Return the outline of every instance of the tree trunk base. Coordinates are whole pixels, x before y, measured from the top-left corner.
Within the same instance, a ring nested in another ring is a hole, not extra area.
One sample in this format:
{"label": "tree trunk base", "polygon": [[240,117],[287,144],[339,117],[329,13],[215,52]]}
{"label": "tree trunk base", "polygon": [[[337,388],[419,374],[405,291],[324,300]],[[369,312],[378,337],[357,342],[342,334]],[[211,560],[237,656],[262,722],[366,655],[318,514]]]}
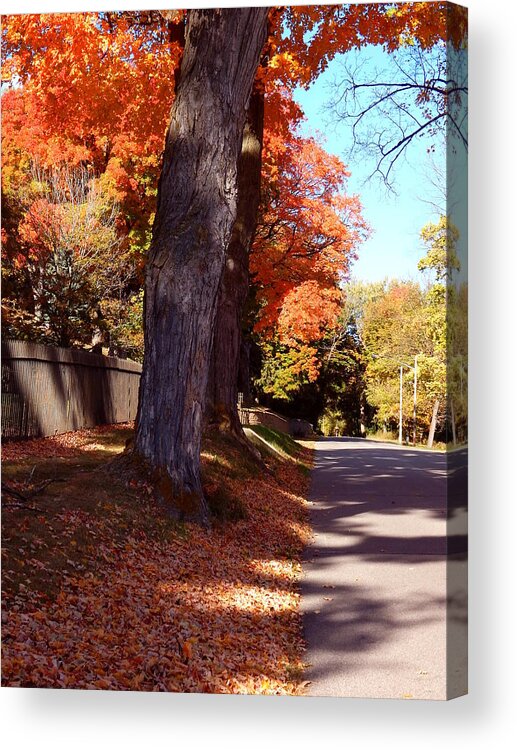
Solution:
{"label": "tree trunk base", "polygon": [[130,485],[151,494],[159,505],[163,507],[168,515],[175,520],[182,522],[194,522],[207,529],[211,527],[209,509],[201,488],[193,489],[186,489],[184,485],[175,487],[172,479],[165,468],[155,468],[143,457],[137,453],[131,440],[123,453],[116,457],[103,467],[103,471],[123,482],[126,486]]}
{"label": "tree trunk base", "polygon": [[209,432],[217,432],[230,438],[235,441],[242,450],[258,465],[262,468],[266,468],[260,452],[251,442],[246,436],[239,420],[232,419],[232,415],[228,414],[225,410],[217,408],[213,410],[210,421],[206,423],[205,429]]}

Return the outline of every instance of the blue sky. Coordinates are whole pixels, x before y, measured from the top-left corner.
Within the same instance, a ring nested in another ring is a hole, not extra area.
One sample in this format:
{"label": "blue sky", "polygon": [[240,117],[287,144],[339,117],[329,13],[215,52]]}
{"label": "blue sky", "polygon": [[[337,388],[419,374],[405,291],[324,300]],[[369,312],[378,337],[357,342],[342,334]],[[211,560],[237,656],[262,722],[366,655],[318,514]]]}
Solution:
{"label": "blue sky", "polygon": [[[428,138],[422,138],[408,147],[406,157],[399,161],[393,186],[397,194],[389,193],[377,177],[365,184],[375,165],[374,157],[365,155],[348,162],[344,155],[352,143],[350,123],[336,123],[325,109],[330,97],[329,85],[335,77],[339,76],[341,63],[346,56],[341,55],[334,60],[308,91],[298,89],[294,95],[308,118],[302,132],[309,134],[320,133],[318,140],[323,141],[326,150],[341,157],[347,164],[351,173],[348,192],[359,194],[363,205],[363,213],[372,229],[372,237],[360,246],[359,258],[353,266],[352,273],[354,278],[371,281],[394,277],[419,280],[422,275],[417,269],[417,262],[424,253],[419,237],[420,231],[425,224],[437,218],[437,211],[423,200],[436,194],[430,179],[431,175],[427,147],[431,144]],[[367,46],[358,53],[363,65],[362,78],[376,67],[385,67],[392,65],[390,55],[379,48]]]}

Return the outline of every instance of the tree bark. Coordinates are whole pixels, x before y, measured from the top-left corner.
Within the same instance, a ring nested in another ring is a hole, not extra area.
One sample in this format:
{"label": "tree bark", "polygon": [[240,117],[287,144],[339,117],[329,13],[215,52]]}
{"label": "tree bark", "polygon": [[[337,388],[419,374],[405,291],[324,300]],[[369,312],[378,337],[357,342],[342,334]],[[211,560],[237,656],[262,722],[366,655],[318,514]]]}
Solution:
{"label": "tree bark", "polygon": [[263,91],[255,89],[252,94],[244,131],[241,151],[238,163],[238,189],[237,214],[232,230],[219,292],[211,360],[210,375],[207,393],[205,418],[207,423],[230,432],[241,441],[246,439],[240,423],[237,406],[239,365],[242,337],[242,315],[248,293],[249,279],[249,251],[255,234],[260,197],[261,159],[263,136],[264,96]]}
{"label": "tree bark", "polygon": [[146,271],[144,317],[145,350],[133,457],[142,461],[146,471],[151,471],[159,494],[177,517],[208,523],[208,512],[200,481],[200,449],[202,418],[218,289],[237,205],[237,161],[241,147],[246,108],[266,33],[268,8],[189,10],[185,46],[166,144],[152,241]]}
{"label": "tree bark", "polygon": [[454,447],[457,443],[456,428],[456,422],[454,404],[453,398],[451,397],[450,402],[451,420],[452,436],[452,440]]}
{"label": "tree bark", "polygon": [[433,445],[436,428],[439,406],[440,406],[440,401],[441,400],[437,399],[434,404],[431,423],[428,438],[428,448],[432,448]]}

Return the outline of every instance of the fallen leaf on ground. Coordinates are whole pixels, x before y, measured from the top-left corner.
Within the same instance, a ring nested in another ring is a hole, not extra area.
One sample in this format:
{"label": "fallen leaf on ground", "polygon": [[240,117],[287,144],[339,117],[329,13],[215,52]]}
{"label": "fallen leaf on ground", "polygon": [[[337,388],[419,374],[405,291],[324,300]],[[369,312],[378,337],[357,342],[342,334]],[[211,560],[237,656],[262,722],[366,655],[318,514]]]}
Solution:
{"label": "fallen leaf on ground", "polygon": [[274,473],[252,471],[237,450],[224,444],[207,445],[202,460],[210,484],[220,488],[243,509],[245,518],[215,524],[210,532],[191,524],[175,525],[137,486],[118,489],[91,468],[107,460],[100,448],[119,431],[122,450],[129,429],[84,430],[78,434],[16,444],[8,443],[3,451],[11,472],[31,459],[51,469],[56,459],[65,459],[67,478],[53,494],[41,498],[45,513],[29,518],[20,510],[3,512],[5,552],[3,564],[4,581],[2,682],[3,686],[191,692],[294,694],[303,689],[303,644],[298,588],[301,575],[301,554],[310,537],[306,499],[308,478],[293,461],[269,460]]}

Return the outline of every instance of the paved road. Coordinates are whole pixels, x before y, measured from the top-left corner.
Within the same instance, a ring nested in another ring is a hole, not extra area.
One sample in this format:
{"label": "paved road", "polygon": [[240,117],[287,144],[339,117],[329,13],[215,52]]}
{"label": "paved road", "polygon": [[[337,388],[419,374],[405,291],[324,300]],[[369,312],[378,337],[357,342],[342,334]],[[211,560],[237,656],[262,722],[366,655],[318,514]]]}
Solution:
{"label": "paved road", "polygon": [[[441,699],[464,692],[463,672],[466,666],[465,553],[465,510],[459,506],[447,514],[446,455],[370,441],[339,438],[318,440],[311,492],[311,513],[315,537],[305,556],[302,590],[302,607],[307,645],[309,694],[324,696]],[[449,646],[446,650],[446,601],[449,596]],[[446,558],[447,550],[449,554],[448,585]],[[449,522],[449,544],[446,534]]]}

